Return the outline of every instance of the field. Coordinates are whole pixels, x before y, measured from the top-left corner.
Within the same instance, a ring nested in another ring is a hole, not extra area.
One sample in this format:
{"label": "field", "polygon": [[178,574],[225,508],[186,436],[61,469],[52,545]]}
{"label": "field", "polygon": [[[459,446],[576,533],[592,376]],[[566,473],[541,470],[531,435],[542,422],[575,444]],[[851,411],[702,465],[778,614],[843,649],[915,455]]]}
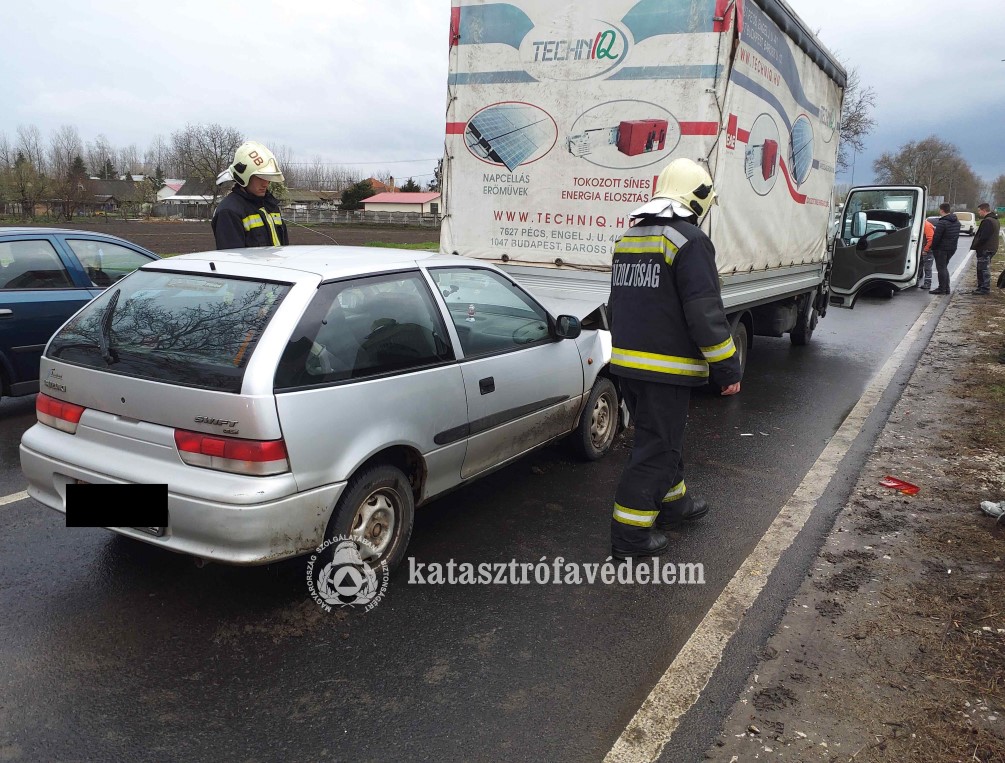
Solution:
{"label": "field", "polygon": [[[191,221],[134,221],[106,218],[93,218],[88,220],[50,224],[55,227],[94,231],[119,236],[161,255],[172,255],[211,250],[215,248],[212,231],[209,222]],[[298,225],[290,225],[290,243],[296,245],[327,244],[336,243],[347,246],[377,245],[425,249],[438,242],[438,230],[384,226],[316,226],[309,228]],[[6,223],[11,226],[23,223]]]}

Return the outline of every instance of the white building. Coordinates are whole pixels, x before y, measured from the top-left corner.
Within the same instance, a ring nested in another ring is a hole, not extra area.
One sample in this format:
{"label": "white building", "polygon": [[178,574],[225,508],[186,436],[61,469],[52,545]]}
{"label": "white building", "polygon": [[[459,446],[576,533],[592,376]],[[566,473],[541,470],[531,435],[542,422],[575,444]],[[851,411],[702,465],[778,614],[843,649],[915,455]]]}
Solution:
{"label": "white building", "polygon": [[368,212],[410,212],[422,214],[440,214],[440,200],[441,194],[436,192],[394,192],[392,193],[380,193],[363,200],[364,210]]}

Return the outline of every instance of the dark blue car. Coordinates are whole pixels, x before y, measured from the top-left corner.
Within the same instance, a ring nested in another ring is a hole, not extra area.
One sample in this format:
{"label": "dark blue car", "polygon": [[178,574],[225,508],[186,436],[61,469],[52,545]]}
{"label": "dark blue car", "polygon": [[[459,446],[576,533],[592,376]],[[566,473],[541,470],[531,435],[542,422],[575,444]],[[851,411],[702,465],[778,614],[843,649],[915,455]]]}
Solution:
{"label": "dark blue car", "polygon": [[118,237],[84,231],[43,228],[12,228],[0,228],[0,394],[14,396],[36,393],[39,388],[39,365],[41,353],[49,339],[64,322],[105,288],[142,265],[159,258],[154,253]]}

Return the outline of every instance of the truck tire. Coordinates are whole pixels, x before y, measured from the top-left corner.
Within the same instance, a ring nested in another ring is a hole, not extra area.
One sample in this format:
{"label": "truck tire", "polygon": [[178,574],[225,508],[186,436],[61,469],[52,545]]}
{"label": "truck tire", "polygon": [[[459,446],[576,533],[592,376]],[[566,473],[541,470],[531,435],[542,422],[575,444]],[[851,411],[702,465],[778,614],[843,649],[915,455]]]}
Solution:
{"label": "truck tire", "polygon": [[375,464],[354,475],[350,480],[336,505],[326,529],[325,540],[340,536],[353,539],[364,538],[377,548],[378,554],[374,557],[370,548],[357,541],[363,561],[374,569],[384,561],[392,572],[402,560],[411,534],[414,520],[414,498],[409,480],[400,469],[389,464]]}
{"label": "truck tire", "polygon": [[614,384],[607,377],[598,377],[589,396],[578,425],[572,436],[572,442],[578,455],[585,460],[594,461],[603,457],[612,449],[618,429],[620,399]]}
{"label": "truck tire", "polygon": [[732,336],[736,350],[736,354],[739,360],[740,365],[741,375],[745,372],[745,368],[747,360],[749,348],[749,338],[746,324],[742,321],[738,321],[732,332]]}
{"label": "truck tire", "polygon": [[801,298],[801,305],[796,326],[790,332],[791,343],[796,346],[805,346],[810,342],[818,321],[819,317],[815,302],[815,294],[808,294]]}

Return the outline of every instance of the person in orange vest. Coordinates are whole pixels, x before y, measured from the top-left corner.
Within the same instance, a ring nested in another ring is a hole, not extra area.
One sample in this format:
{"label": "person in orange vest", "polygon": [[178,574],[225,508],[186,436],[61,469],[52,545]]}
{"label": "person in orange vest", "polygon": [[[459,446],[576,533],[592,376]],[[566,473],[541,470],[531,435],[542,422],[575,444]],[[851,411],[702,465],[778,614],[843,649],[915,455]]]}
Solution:
{"label": "person in orange vest", "polygon": [[921,260],[920,270],[923,272],[919,275],[918,284],[918,288],[931,289],[932,271],[934,256],[931,250],[934,234],[934,226],[932,222],[926,219],[924,222],[924,245]]}

